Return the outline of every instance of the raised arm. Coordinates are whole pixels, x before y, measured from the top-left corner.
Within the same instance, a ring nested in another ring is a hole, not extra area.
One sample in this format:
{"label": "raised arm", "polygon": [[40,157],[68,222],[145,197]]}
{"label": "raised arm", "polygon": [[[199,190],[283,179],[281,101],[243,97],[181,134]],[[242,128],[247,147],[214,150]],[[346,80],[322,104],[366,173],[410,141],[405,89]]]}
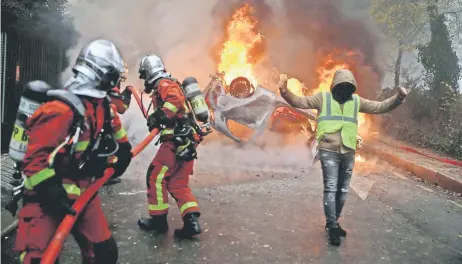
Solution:
{"label": "raised arm", "polygon": [[322,106],[322,94],[318,93],[312,96],[300,96],[302,97],[297,96],[290,91],[287,86],[287,76],[285,75],[281,75],[279,85],[279,89],[282,97],[286,102],[292,106],[302,109],[315,109],[320,110]]}
{"label": "raised arm", "polygon": [[374,114],[380,114],[388,112],[394,109],[400,105],[403,101],[407,95],[407,90],[401,87],[400,87],[397,94],[383,101],[374,101],[370,100],[360,97],[360,107],[359,111],[363,113]]}

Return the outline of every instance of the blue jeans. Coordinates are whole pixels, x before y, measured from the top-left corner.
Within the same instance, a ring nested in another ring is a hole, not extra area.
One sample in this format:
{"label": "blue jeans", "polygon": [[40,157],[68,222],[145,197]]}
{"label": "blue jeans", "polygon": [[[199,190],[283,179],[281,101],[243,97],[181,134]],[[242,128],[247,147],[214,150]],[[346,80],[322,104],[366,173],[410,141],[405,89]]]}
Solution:
{"label": "blue jeans", "polygon": [[324,204],[324,211],[327,224],[326,223],[327,228],[338,228],[338,223],[337,221],[340,216],[347,197],[351,178],[355,160],[355,152],[341,153],[333,152],[324,150],[320,150],[320,159],[322,168],[324,187],[324,196],[323,200]]}

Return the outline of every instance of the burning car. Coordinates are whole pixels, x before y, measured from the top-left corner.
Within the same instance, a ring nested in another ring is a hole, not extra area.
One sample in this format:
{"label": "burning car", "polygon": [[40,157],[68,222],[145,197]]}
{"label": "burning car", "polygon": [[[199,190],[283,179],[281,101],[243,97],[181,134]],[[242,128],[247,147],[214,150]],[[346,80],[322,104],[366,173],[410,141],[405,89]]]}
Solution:
{"label": "burning car", "polygon": [[315,122],[315,114],[310,110],[302,110],[292,107],[285,102],[283,98],[259,85],[254,86],[249,79],[242,77],[238,77],[234,79],[227,85],[223,78],[223,74],[212,75],[212,79],[203,92],[206,101],[211,111],[211,126],[220,133],[239,143],[254,143],[259,136],[266,130],[278,133],[287,134],[304,132],[308,138],[308,145],[312,148],[316,147],[314,120]]}

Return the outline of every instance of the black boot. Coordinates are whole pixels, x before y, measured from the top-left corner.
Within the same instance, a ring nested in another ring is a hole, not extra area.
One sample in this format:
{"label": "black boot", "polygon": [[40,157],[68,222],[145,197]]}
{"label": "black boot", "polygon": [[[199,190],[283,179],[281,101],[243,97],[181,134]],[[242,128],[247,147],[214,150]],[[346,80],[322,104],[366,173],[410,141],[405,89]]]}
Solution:
{"label": "black boot", "polygon": [[340,225],[339,223],[338,225],[339,233],[340,237],[346,237],[347,233]]}
{"label": "black boot", "polygon": [[168,230],[167,214],[163,215],[152,216],[149,218],[141,218],[138,220],[138,224],[141,229],[149,231],[154,231],[158,233],[159,234],[167,232]]}
{"label": "black boot", "polygon": [[[340,225],[339,223],[338,225],[339,233],[340,237],[346,237],[347,233]],[[325,229],[327,230],[330,228],[328,228],[326,223]]]}
{"label": "black boot", "polygon": [[328,235],[329,233],[329,240],[330,244],[334,245],[335,246],[339,246],[341,242],[340,233],[340,232],[339,228],[329,228]]}
{"label": "black boot", "polygon": [[195,213],[190,213],[186,214],[183,218],[184,225],[182,229],[176,229],[174,234],[178,237],[185,238],[190,238],[193,236],[201,233],[201,229],[198,222],[198,217],[199,219],[200,213],[198,212],[193,212]]}

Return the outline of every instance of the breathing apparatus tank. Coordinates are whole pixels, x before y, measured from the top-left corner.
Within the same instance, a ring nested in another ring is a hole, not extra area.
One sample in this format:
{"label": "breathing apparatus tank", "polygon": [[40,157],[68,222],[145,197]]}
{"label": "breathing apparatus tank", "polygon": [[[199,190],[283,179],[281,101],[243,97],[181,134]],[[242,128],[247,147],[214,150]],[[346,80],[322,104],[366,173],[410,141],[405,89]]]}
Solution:
{"label": "breathing apparatus tank", "polygon": [[28,137],[25,130],[25,125],[26,121],[42,104],[48,100],[47,92],[53,88],[46,83],[42,81],[33,81],[26,84],[22,95],[20,99],[19,107],[17,113],[13,131],[11,137],[9,148],[9,156],[17,163],[22,162],[27,149],[28,141]]}
{"label": "breathing apparatus tank", "polygon": [[199,87],[197,80],[193,77],[188,77],[182,82],[182,86],[184,90],[185,95],[189,102],[192,108],[192,112],[193,112],[197,120],[206,124],[209,120],[210,115],[208,106],[202,93]]}

